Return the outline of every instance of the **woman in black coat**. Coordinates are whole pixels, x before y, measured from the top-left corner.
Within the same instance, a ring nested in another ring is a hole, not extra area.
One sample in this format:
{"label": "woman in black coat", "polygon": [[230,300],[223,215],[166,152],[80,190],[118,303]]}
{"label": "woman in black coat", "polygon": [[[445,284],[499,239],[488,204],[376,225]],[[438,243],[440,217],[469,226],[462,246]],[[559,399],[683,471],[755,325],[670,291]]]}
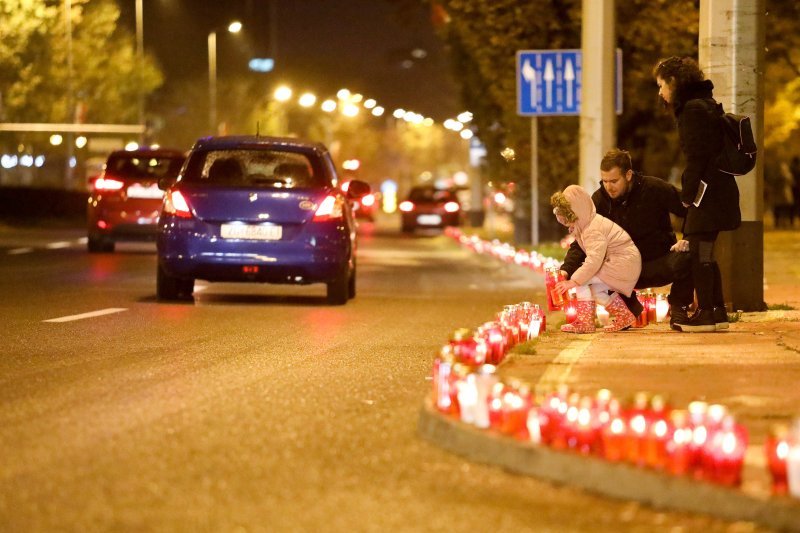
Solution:
{"label": "woman in black coat", "polygon": [[699,308],[689,319],[675,325],[683,332],[718,331],[728,329],[727,313],[724,304],[720,270],[712,252],[719,232],[738,228],[741,222],[738,188],[734,177],[720,171],[715,164],[723,143],[720,117],[723,113],[722,106],[713,99],[713,83],[705,78],[697,63],[691,58],[672,57],[659,63],[654,70],[660,96],[676,117],[681,147],[687,163],[682,175],[681,201],[688,209],[683,228],[684,237],[689,243],[692,265],[692,272]]}

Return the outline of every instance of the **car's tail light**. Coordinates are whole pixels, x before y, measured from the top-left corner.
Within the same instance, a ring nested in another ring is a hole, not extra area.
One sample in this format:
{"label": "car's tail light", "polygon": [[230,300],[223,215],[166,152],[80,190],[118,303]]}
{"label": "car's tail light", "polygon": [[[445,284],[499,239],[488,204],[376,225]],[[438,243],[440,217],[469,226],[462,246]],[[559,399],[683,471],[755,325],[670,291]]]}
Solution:
{"label": "car's tail light", "polygon": [[411,212],[414,208],[414,204],[410,201],[404,201],[399,204],[399,209],[404,212]]}
{"label": "car's tail light", "polygon": [[124,182],[116,179],[100,177],[93,182],[93,186],[95,191],[114,191],[119,190],[123,188],[125,184]]}
{"label": "car's tail light", "polygon": [[375,202],[375,198],[373,194],[368,194],[361,199],[361,204],[367,207],[373,206]]}
{"label": "car's tail light", "polygon": [[165,194],[164,201],[164,212],[182,218],[191,218],[192,216],[191,210],[187,201],[183,195],[178,190],[170,190]]}
{"label": "car's tail light", "polygon": [[341,198],[333,195],[328,195],[319,205],[314,215],[313,220],[317,222],[328,220],[341,219],[343,216],[343,203]]}
{"label": "car's tail light", "polygon": [[453,201],[450,201],[446,203],[444,205],[445,212],[452,213],[459,211],[460,207],[458,203]]}

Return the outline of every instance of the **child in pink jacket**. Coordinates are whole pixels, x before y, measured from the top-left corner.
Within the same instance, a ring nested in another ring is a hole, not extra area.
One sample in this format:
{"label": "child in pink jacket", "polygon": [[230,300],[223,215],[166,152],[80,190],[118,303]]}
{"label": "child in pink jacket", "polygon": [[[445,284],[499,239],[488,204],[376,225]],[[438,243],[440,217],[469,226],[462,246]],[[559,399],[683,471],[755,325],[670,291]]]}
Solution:
{"label": "child in pink jacket", "polygon": [[641,273],[641,256],[627,232],[612,221],[596,213],[595,205],[586,191],[577,185],[570,185],[561,193],[557,192],[550,198],[557,220],[567,227],[586,256],[584,262],[572,275],[570,279],[556,284],[555,289],[562,294],[575,287],[577,295],[577,316],[575,322],[561,326],[562,331],[574,333],[591,333],[595,331],[595,310],[596,302],[604,306],[613,322],[603,329],[607,332],[614,332],[627,328],[635,322],[635,317],[629,310],[618,293],[630,295]]}

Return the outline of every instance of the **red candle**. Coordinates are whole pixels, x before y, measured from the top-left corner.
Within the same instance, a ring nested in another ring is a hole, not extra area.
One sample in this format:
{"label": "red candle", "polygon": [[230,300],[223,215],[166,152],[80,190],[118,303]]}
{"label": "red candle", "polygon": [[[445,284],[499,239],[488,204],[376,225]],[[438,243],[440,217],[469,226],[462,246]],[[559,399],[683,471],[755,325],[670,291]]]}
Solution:
{"label": "red candle", "polygon": [[563,293],[557,293],[554,286],[565,278],[557,268],[548,268],[545,272],[545,282],[548,299],[548,309],[551,311],[560,310],[565,302]]}
{"label": "red candle", "polygon": [[510,436],[527,439],[527,422],[528,412],[531,405],[529,388],[515,385],[508,388],[503,395],[503,418],[501,431],[505,434]]}
{"label": "red candle", "polygon": [[688,473],[692,465],[692,460],[693,454],[691,449],[692,439],[692,430],[690,424],[688,411],[676,410],[670,413],[671,427],[671,432],[666,443],[667,461],[666,470],[673,475],[683,475]]}
{"label": "red candle", "polygon": [[703,401],[693,401],[688,405],[689,417],[689,421],[692,432],[692,441],[689,448],[690,454],[691,471],[694,478],[700,479],[704,478],[703,459],[703,451],[705,444],[708,439],[708,431],[706,419],[708,408],[708,404]]}
{"label": "red candle", "polygon": [[612,399],[609,403],[608,413],[609,417],[607,422],[601,427],[601,435],[603,452],[603,456],[610,461],[620,461],[625,458],[627,425],[625,419],[622,415],[620,405],[618,400]]}
{"label": "red candle", "polygon": [[741,474],[747,443],[747,433],[743,426],[735,424],[733,417],[729,415],[723,421],[720,428],[714,434],[710,449],[713,456],[713,467],[712,480],[723,485],[732,486],[738,486],[741,482]]}
{"label": "red candle", "polygon": [[576,450],[583,455],[588,455],[594,453],[599,447],[598,443],[599,437],[595,420],[593,416],[593,400],[589,397],[583,397],[580,402],[577,412],[577,416],[575,428]]}
{"label": "red candle", "polygon": [[671,435],[671,431],[670,424],[668,420],[668,408],[665,399],[659,395],[654,395],[651,401],[651,410],[650,414],[651,418],[648,424],[648,428],[645,443],[645,463],[652,468],[662,469],[666,466],[667,458],[667,443]]}
{"label": "red candle", "polygon": [[438,410],[445,413],[449,412],[451,408],[450,381],[450,376],[454,362],[454,358],[451,346],[447,345],[442,348],[439,356],[434,360],[433,375],[433,396],[435,405]]}
{"label": "red candle", "polygon": [[501,430],[503,423],[503,395],[505,390],[505,386],[502,382],[494,383],[488,402],[489,427],[494,430],[499,431]]}
{"label": "red candle", "polygon": [[648,393],[640,392],[635,395],[632,407],[628,410],[627,421],[626,456],[628,461],[634,464],[641,465],[645,465],[645,439],[648,432],[650,421],[649,419],[650,415],[648,407]]}
{"label": "red candle", "polygon": [[788,493],[787,468],[786,460],[788,456],[789,449],[788,436],[788,427],[782,424],[773,426],[765,443],[765,450],[768,468],[770,472],[772,480],[772,490],[773,494],[783,495]]}
{"label": "red candle", "polygon": [[486,362],[487,348],[485,341],[481,338],[474,335],[473,331],[467,328],[461,328],[454,331],[449,342],[452,347],[454,356],[456,357],[457,361],[470,366],[478,366]]}

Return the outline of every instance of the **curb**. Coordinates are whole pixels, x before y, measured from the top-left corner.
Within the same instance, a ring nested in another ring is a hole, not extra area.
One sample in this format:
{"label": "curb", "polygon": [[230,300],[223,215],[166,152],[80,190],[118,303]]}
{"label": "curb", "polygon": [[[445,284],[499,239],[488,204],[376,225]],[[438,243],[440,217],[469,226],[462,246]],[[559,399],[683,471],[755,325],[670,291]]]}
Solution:
{"label": "curb", "polygon": [[426,398],[418,422],[418,432],[421,437],[444,449],[474,461],[501,467],[511,472],[536,477],[544,480],[578,487],[591,492],[615,498],[640,502],[658,508],[705,514],[731,521],[751,521],[781,531],[800,531],[800,503],[788,498],[759,499],[733,489],[676,476],[671,476],[621,463],[612,463],[598,458],[582,456],[568,452],[562,452],[481,430],[441,414],[433,408],[430,398]]}

